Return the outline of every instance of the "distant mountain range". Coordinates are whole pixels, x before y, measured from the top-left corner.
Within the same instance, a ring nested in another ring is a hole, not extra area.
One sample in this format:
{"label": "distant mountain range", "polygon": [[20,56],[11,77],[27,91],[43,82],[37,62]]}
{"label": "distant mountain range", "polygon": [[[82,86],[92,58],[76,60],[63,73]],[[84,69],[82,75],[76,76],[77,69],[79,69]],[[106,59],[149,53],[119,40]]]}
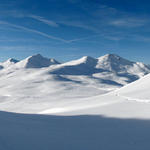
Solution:
{"label": "distant mountain range", "polygon": [[58,60],[46,58],[39,54],[37,54],[29,57],[23,60],[19,61],[12,58],[7,60],[6,62],[0,63],[0,68],[1,70],[6,69],[24,69],[45,68],[50,74],[61,75],[82,76],[89,76],[96,79],[100,79],[111,84],[122,85],[132,82],[149,73],[150,73],[150,66],[140,62],[136,62],[130,61],[119,56],[114,54],[108,54],[98,58],[93,58],[89,56],[85,56],[79,59],[71,61],[64,63],[60,63]]}

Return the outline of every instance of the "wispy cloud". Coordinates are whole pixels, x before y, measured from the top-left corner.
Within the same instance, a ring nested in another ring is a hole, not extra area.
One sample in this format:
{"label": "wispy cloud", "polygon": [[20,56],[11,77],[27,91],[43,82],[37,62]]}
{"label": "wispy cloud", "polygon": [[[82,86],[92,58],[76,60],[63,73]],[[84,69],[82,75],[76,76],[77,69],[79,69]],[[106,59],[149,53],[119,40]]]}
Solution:
{"label": "wispy cloud", "polygon": [[70,43],[84,40],[90,39],[94,37],[101,36],[97,34],[95,35],[86,37],[78,38],[70,40],[66,40],[61,38],[50,35],[46,33],[44,33],[40,31],[33,29],[28,28],[23,26],[17,25],[4,21],[0,21],[0,24],[2,24],[10,26],[14,28],[15,28],[29,32],[37,34],[47,38],[55,40],[66,43]]}
{"label": "wispy cloud", "polygon": [[80,28],[85,30],[89,30],[97,33],[98,32],[100,31],[96,28],[86,23],[82,22],[82,20],[64,20],[62,21],[58,21],[59,24],[64,24],[62,25],[68,26]]}
{"label": "wispy cloud", "polygon": [[50,35],[37,30],[28,28],[23,26],[17,25],[3,21],[0,21],[0,24],[4,24],[15,28],[30,32],[37,34],[50,39],[57,40],[63,42],[68,43],[68,41],[61,38]]}
{"label": "wispy cloud", "polygon": [[60,24],[67,26],[75,27],[84,29],[85,30],[89,30],[94,32],[98,32],[98,28],[97,30],[96,28],[89,25],[83,22],[81,21],[83,20],[71,20],[68,18],[63,20],[61,19],[57,19],[57,21],[49,20],[43,17],[34,15],[29,15],[28,17],[32,18],[33,19],[37,20],[43,23],[53,27],[59,27]]}
{"label": "wispy cloud", "polygon": [[29,17],[39,21],[53,27],[59,27],[59,25],[55,22],[51,20],[48,20],[43,17],[34,15],[29,15],[31,16],[27,16]]}
{"label": "wispy cloud", "polygon": [[135,27],[141,27],[147,25],[149,22],[150,24],[149,17],[143,14],[144,15],[140,14],[142,15],[137,15],[134,13],[121,10],[105,5],[98,5],[92,13],[94,20],[98,19],[97,20],[98,23],[99,21],[99,25],[111,26],[118,27],[126,27],[130,28]]}
{"label": "wispy cloud", "polygon": [[122,18],[124,19],[119,19],[111,21],[110,24],[114,26],[121,27],[140,27],[146,25],[148,22],[149,21],[144,19],[138,18]]}

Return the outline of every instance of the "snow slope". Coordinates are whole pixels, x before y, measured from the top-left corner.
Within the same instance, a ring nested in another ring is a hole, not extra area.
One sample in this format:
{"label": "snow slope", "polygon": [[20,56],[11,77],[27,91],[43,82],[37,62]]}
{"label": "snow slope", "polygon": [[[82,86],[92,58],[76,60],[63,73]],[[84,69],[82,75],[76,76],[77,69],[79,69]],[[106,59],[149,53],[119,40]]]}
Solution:
{"label": "snow slope", "polygon": [[51,109],[48,109],[39,113],[43,114],[47,114],[68,115],[82,115],[86,114],[91,115],[104,115],[109,117],[126,118],[135,118],[146,119],[150,119],[150,95],[149,91],[150,87],[150,74],[146,75],[146,76],[119,89],[106,94],[88,98],[80,100],[77,101],[79,102],[73,101],[72,102],[72,103],[65,105],[60,105],[55,107]]}
{"label": "snow slope", "polygon": [[[77,106],[71,103],[77,102],[81,102],[91,100],[92,97],[102,95],[119,88],[123,85],[128,83],[130,78],[130,83],[137,73],[136,78],[139,78],[141,74],[143,75],[148,73],[148,67],[143,64],[143,69],[136,70],[134,66],[137,64],[126,60],[116,55],[106,55],[103,57],[96,59],[89,57],[84,57],[78,60],[73,61],[62,64],[58,64],[54,59],[52,64],[49,59],[45,58],[38,54],[38,55],[31,56],[24,60],[23,60],[1,70],[0,73],[0,110],[7,111],[22,113],[39,113],[43,112],[50,113],[52,108],[55,113],[60,112],[57,110],[62,110],[69,106],[70,107],[72,105]],[[113,67],[116,61],[121,61],[119,68]],[[131,68],[135,70],[133,75],[128,69]],[[42,67],[46,65],[50,67]],[[122,76],[117,74],[122,73]],[[110,67],[113,68],[110,71]],[[94,103],[97,105],[97,102]]]}
{"label": "snow slope", "polygon": [[50,73],[54,74],[67,75],[89,75],[96,78],[100,78],[104,80],[112,81],[117,85],[124,85],[134,81],[147,74],[150,73],[150,68],[149,66],[139,62],[133,62],[125,59],[117,55],[113,54],[107,54],[107,55],[100,57],[96,59],[88,56],[85,56],[80,59],[72,61],[59,65],[58,66],[51,69],[50,72]]}
{"label": "snow slope", "polygon": [[52,75],[48,73],[49,72],[44,69],[22,69],[14,72],[10,71],[10,72],[7,71],[2,73],[0,79],[0,92],[1,90],[0,99],[0,108],[1,110],[17,112],[30,113],[34,113],[39,112],[48,108],[51,108],[59,104],[71,103],[69,102],[72,100],[76,100],[76,102],[79,98],[83,98],[90,97],[96,95],[100,95],[105,93],[111,90],[105,84],[105,88],[103,88],[103,84],[100,84],[99,80],[94,79],[96,80],[89,78],[91,77],[83,77],[81,76],[76,78],[74,77],[71,79],[62,76],[56,75]]}
{"label": "snow slope", "polygon": [[117,91],[119,95],[120,95],[132,100],[135,100],[143,102],[150,102],[150,91],[149,93],[150,85],[150,74],[149,74],[144,77],[122,88]]}
{"label": "snow slope", "polygon": [[68,115],[82,115],[86,114],[91,115],[104,115],[109,117],[126,118],[135,118],[146,119],[150,119],[150,95],[149,91],[150,87],[150,74],[148,74],[140,79],[125,86],[119,89],[106,94],[88,98],[80,100],[80,103],[75,101],[72,101],[72,103],[65,105],[60,105],[55,107],[51,109],[48,109],[39,113],[43,114],[47,114]]}
{"label": "snow slope", "polygon": [[[29,97],[25,99],[20,98],[21,105],[16,105],[19,104],[19,99],[16,104],[15,101],[16,101],[13,97],[17,99],[16,95],[9,95],[0,98],[1,102],[0,106],[5,103],[9,108],[10,104],[6,101],[7,97],[11,97],[12,106],[14,102],[16,106],[16,111],[22,104],[26,107],[30,107],[29,111],[31,112],[31,107],[38,107],[37,109],[43,106],[45,110],[38,113],[47,114],[54,114],[58,116],[44,115],[35,115],[27,114],[29,115],[4,112],[0,112],[0,118],[1,122],[0,127],[0,150],[31,150],[35,149],[37,150],[50,149],[57,150],[61,149],[64,150],[69,149],[74,150],[78,149],[79,150],[100,150],[113,150],[111,149],[120,150],[132,150],[134,149],[139,150],[143,149],[148,150],[150,149],[149,141],[150,137],[150,132],[149,128],[150,124],[150,103],[139,103],[139,101],[131,101],[119,95],[118,96],[119,90],[112,92],[101,96],[90,97],[83,100],[82,98],[74,99],[70,98],[70,103],[65,103],[66,99],[62,99],[60,98],[58,104],[55,100],[52,107],[47,103],[44,104],[45,100],[44,96],[39,99],[39,97]],[[33,80],[38,72],[34,71],[35,76],[28,76],[24,77],[20,76],[17,80]],[[144,82],[149,81],[149,75],[140,80],[130,84],[129,87],[139,82],[146,86]],[[120,91],[126,91],[126,87],[120,89]],[[7,79],[11,78],[12,74],[7,78]],[[30,87],[31,92],[33,92],[32,87]],[[33,108],[32,112],[35,112],[35,108]],[[9,92],[10,85],[7,88]],[[31,105],[37,103],[40,105]],[[46,109],[45,105],[48,105],[48,108]],[[12,93],[14,94],[15,88],[13,92],[11,88]],[[52,96],[56,96],[57,92]],[[137,91],[132,92],[135,94]],[[137,90],[140,88],[138,86]],[[144,88],[147,90],[147,87]],[[28,102],[28,106],[26,105]]]}
{"label": "snow slope", "polygon": [[[0,150],[34,150],[32,149],[40,150],[47,149],[60,150],[58,149],[64,150],[69,149],[74,150],[78,149],[79,150],[100,150],[113,150],[111,149],[120,150],[142,150],[140,149],[149,150],[150,148],[149,142],[150,136],[150,129],[149,131],[150,123],[150,103],[142,103],[138,101],[131,101],[119,95],[121,91],[125,91],[129,88],[124,87],[119,90],[103,95],[99,96],[91,97],[84,99],[70,99],[70,103],[65,103],[65,99],[61,104],[62,99],[60,99],[59,103],[54,102],[53,108],[49,108],[39,113],[44,114],[50,114],[48,115],[35,115],[27,114],[29,115],[4,112],[0,112],[0,118],[1,122],[0,127]],[[149,74],[147,76],[138,81],[137,81],[127,86],[130,87],[130,91],[138,82],[145,86],[145,90],[149,90],[146,80],[149,84]],[[28,96],[28,103],[32,106],[33,101]],[[44,104],[45,98],[41,99],[40,108]],[[39,102],[38,97],[34,97],[34,103]],[[5,100],[5,98],[1,98],[1,102]],[[133,90],[134,95],[138,92]],[[150,97],[148,91],[146,95]],[[139,87],[136,90],[140,90]],[[26,105],[23,102],[22,105]],[[56,116],[52,116],[53,113]],[[141,93],[144,91],[139,91]]]}
{"label": "snow slope", "polygon": [[[113,55],[114,61],[106,59],[107,58],[113,57],[107,54],[104,58],[95,59],[88,57],[84,57],[79,60],[63,64],[58,64],[43,68],[44,65],[38,65],[38,70],[36,64],[26,67],[27,63],[19,62],[3,69],[0,72],[0,110],[24,113],[29,113],[29,114],[8,113],[0,111],[0,118],[1,122],[0,127],[0,150],[50,150],[64,150],[68,149],[75,150],[139,150],[149,150],[150,148],[149,142],[150,136],[150,105],[149,101],[150,97],[149,91],[150,75],[146,75],[146,76],[117,90],[111,91],[115,89],[108,78],[113,81],[118,79],[121,83],[123,80],[119,78],[118,74],[123,73],[123,78],[127,73],[131,76],[136,75],[137,78],[149,72],[148,69],[144,64],[130,62]],[[68,70],[75,70],[75,74],[68,74]],[[118,61],[119,66],[115,63],[116,59],[122,59]],[[97,73],[96,71],[101,69],[102,73]],[[92,70],[85,72],[84,68]],[[16,69],[16,65],[21,66]],[[83,71],[81,75],[78,71]],[[96,68],[92,74],[93,68]],[[61,69],[65,67],[65,71]],[[32,113],[37,113],[33,115]]]}

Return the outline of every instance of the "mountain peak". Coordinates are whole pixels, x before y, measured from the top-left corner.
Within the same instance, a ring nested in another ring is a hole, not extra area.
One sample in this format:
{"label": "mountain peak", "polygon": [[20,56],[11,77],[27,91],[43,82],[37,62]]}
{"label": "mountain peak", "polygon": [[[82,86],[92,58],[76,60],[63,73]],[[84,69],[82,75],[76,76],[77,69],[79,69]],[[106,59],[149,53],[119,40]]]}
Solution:
{"label": "mountain peak", "polygon": [[84,56],[79,59],[70,61],[71,62],[64,63],[64,65],[70,65],[71,66],[83,64],[92,65],[94,62],[94,65],[96,61],[97,63],[97,59],[93,58],[89,56]]}
{"label": "mountain peak", "polygon": [[13,58],[9,58],[6,62],[16,63],[20,61]]}
{"label": "mountain peak", "polygon": [[84,56],[81,58],[86,60],[91,59],[96,59],[90,56]]}
{"label": "mountain peak", "polygon": [[50,58],[50,62],[54,64],[60,64],[60,62],[59,62],[53,58]]}
{"label": "mountain peak", "polygon": [[49,67],[50,65],[59,64],[59,62],[55,61],[57,60],[47,58],[42,56],[41,54],[37,54],[29,57],[24,60],[23,60],[18,64],[17,65],[21,67],[28,68],[38,68]]}
{"label": "mountain peak", "polygon": [[81,62],[90,62],[88,61],[92,62],[90,61],[95,61],[95,58],[88,56],[84,56],[81,58],[79,59],[83,61]]}
{"label": "mountain peak", "polygon": [[106,70],[118,72],[126,71],[129,66],[132,67],[134,64],[134,62],[130,61],[119,56],[115,54],[108,54],[106,55],[105,55],[101,57],[98,58],[98,63],[97,68],[102,68]]}
{"label": "mountain peak", "polygon": [[40,54],[37,54],[27,57],[27,59],[39,58],[43,58],[44,57]]}
{"label": "mountain peak", "polygon": [[[103,57],[103,58],[111,60],[119,60],[117,61],[121,60],[125,60],[125,59],[116,54],[107,54],[101,57],[99,57],[99,59]],[[126,59],[126,61],[127,61],[127,60]]]}
{"label": "mountain peak", "polygon": [[116,54],[106,54],[106,55],[99,57],[98,60],[109,61],[110,62],[111,60],[111,63],[117,62],[125,64],[129,64],[134,63],[130,61],[124,58],[123,58]]}
{"label": "mountain peak", "polygon": [[1,63],[1,65],[4,67],[0,67],[0,69],[6,68],[11,66],[19,62],[19,61],[13,58],[10,58],[6,61]]}

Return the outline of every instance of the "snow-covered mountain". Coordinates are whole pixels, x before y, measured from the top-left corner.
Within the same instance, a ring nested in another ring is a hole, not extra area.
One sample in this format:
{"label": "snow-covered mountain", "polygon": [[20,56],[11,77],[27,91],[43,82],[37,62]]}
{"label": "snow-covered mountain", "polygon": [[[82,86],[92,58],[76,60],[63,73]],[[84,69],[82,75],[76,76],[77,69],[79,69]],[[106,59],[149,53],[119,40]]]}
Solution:
{"label": "snow-covered mountain", "polygon": [[59,62],[54,59],[52,59],[46,58],[39,54],[35,54],[37,55],[30,56],[27,58],[23,60],[19,61],[12,58],[8,59],[6,62],[0,63],[1,68],[6,68],[14,65],[15,66],[19,68],[39,68],[48,67],[52,65],[55,65],[48,71],[52,74],[67,75],[94,75],[100,73],[112,73],[116,74],[121,77],[126,77],[131,75],[131,78],[136,79],[145,75],[149,73],[150,71],[150,66],[139,62],[133,62],[125,59],[117,55],[113,54],[108,54],[98,58],[93,58],[89,56],[85,56],[79,59],[64,63],[60,64]]}
{"label": "snow-covered mountain", "polygon": [[81,58],[80,59],[71,61],[57,66],[50,70],[50,73],[54,74],[67,75],[91,75],[96,72],[100,72],[104,71],[100,69],[101,70],[99,70],[94,67],[97,65],[97,59],[87,56],[85,56]]}
{"label": "snow-covered mountain", "polygon": [[7,68],[14,65],[15,64],[19,62],[18,60],[11,58],[9,59],[7,61],[3,62],[0,63],[1,68],[0,66],[1,69],[6,68]]}
{"label": "snow-covered mountain", "polygon": [[[80,59],[62,64],[58,64],[54,59],[49,61],[54,65],[52,65],[47,61],[41,61],[41,56],[36,55],[19,62],[17,61],[9,60],[1,64],[3,69],[0,72],[0,118],[1,122],[0,127],[0,150],[21,150],[31,150],[35,149],[39,150],[48,149],[58,150],[60,149],[64,150],[69,149],[74,150],[78,149],[79,150],[99,150],[97,149],[106,150],[121,150],[142,150],[140,149],[148,150],[150,149],[149,142],[150,136],[149,123],[150,115],[150,95],[149,91],[150,85],[150,74],[147,75],[136,81],[116,90],[114,90],[118,83],[125,84],[139,78],[145,74],[149,73],[149,67],[141,63],[132,62],[124,59],[116,55],[106,55],[97,59],[89,57],[84,57]],[[27,114],[17,114],[19,113],[29,113]],[[18,112],[16,113],[8,113],[10,112]],[[8,112],[1,112],[3,111],[10,111]]]}
{"label": "snow-covered mountain", "polygon": [[[148,66],[141,63],[138,63],[126,60],[116,55],[109,54],[102,57],[96,59],[88,56],[83,57],[80,59],[60,64],[56,60],[52,59],[45,58],[38,54],[38,55],[31,56],[19,62],[13,61],[12,65],[8,65],[8,67],[4,67],[0,72],[0,87],[2,87],[0,90],[0,96],[1,102],[0,109],[15,112],[34,113],[41,112],[47,109],[53,108],[55,106],[60,106],[80,99],[85,100],[83,99],[95,96],[99,96],[119,88],[126,84],[135,80],[148,73],[150,70]],[[10,60],[6,62],[10,63]]]}
{"label": "snow-covered mountain", "polygon": [[124,85],[128,83],[132,82],[149,73],[150,73],[150,68],[149,66],[139,62],[133,62],[125,59],[114,54],[107,54],[107,55],[100,57],[96,59],[88,56],[85,56],[80,59],[68,62],[57,66],[50,70],[51,75],[52,74],[67,75],[86,75],[91,76],[97,78],[103,79],[105,83],[106,80],[112,82],[117,85]]}
{"label": "snow-covered mountain", "polygon": [[133,62],[123,58],[117,55],[113,54],[108,54],[104,56],[98,58],[98,62],[96,68],[103,68],[104,70],[108,70],[112,72],[114,72],[118,74],[121,74],[126,73],[135,75],[139,77],[140,77],[150,72],[150,68],[149,66],[144,64],[140,62]]}
{"label": "snow-covered mountain", "polygon": [[135,81],[113,91],[105,94],[89,97],[87,97],[83,99],[78,99],[78,101],[71,101],[71,102],[64,105],[65,104],[59,104],[61,105],[39,112],[42,114],[73,115],[103,115],[108,117],[123,118],[131,118],[146,119],[150,119],[150,91],[149,93],[150,85],[150,74],[148,74],[138,80]]}
{"label": "snow-covered mountain", "polygon": [[59,62],[54,59],[50,59],[46,58],[39,54],[35,55],[34,55],[27,58],[17,63],[16,66],[19,68],[38,68],[49,67],[51,65],[60,64]]}

